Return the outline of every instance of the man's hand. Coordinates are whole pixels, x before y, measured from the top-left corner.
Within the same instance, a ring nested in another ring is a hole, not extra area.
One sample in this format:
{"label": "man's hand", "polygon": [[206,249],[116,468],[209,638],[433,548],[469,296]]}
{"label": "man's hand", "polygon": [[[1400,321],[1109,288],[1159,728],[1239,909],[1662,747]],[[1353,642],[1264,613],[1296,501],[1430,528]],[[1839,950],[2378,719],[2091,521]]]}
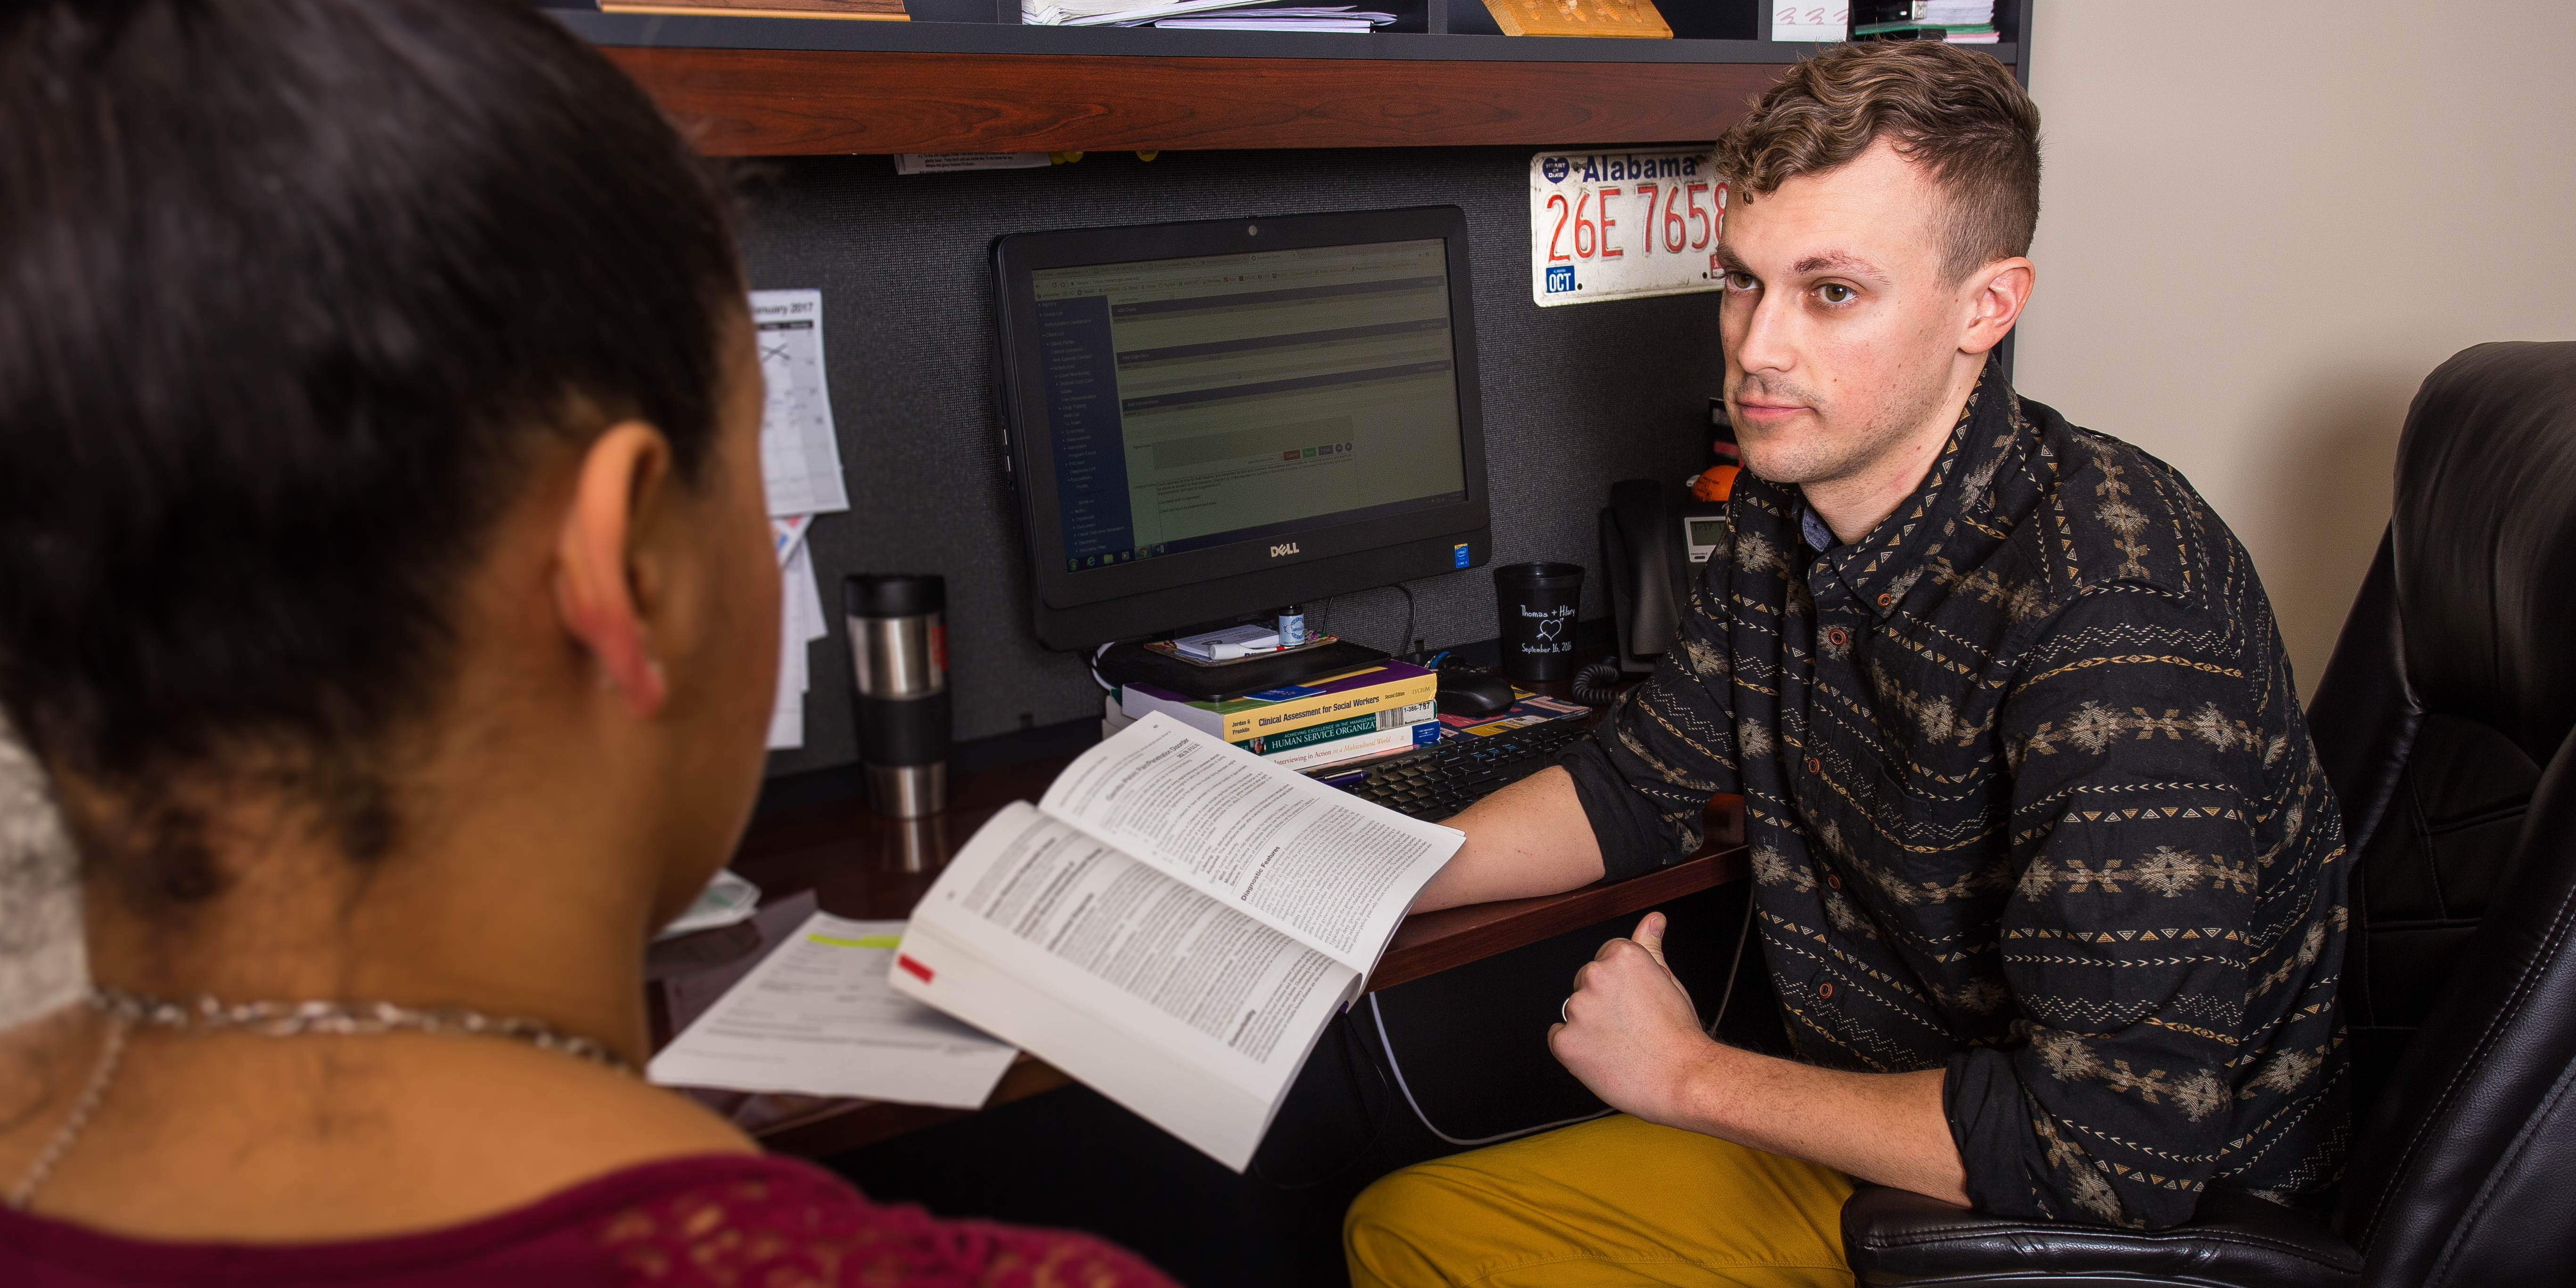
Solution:
{"label": "man's hand", "polygon": [[1564,1006],[1568,1021],[1549,1028],[1550,1051],[1604,1102],[1633,1116],[1662,1125],[1693,1127],[1691,1100],[1698,1075],[1723,1052],[1703,1031],[1688,993],[1666,965],[1661,946],[1667,919],[1658,911],[1642,918],[1631,939],[1610,939],[1575,976],[1575,990]]}
{"label": "man's hand", "polygon": [[1549,1028],[1550,1051],[1605,1103],[1648,1122],[1708,1134],[1780,1155],[1824,1164],[1855,1176],[1960,1204],[1967,1203],[1964,1169],[1944,1115],[1942,1069],[1898,1074],[1865,1074],[1823,1069],[1726,1046],[1706,1037],[1687,993],[1665,964],[1661,947],[1667,920],[1659,911],[1642,918],[1632,939],[1612,939],[1576,974],[1574,994],[1564,1004],[1568,1021]]}

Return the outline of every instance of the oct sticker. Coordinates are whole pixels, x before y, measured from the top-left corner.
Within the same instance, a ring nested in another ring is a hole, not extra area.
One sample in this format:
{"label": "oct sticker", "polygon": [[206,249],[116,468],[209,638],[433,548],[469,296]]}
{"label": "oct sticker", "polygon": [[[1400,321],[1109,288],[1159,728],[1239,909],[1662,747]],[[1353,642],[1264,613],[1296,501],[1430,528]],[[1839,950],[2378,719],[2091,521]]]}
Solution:
{"label": "oct sticker", "polygon": [[1727,185],[1715,175],[1713,148],[1593,153],[1546,152],[1534,156],[1530,173],[1532,290],[1534,301],[1541,307],[1719,289],[1723,282],[1713,254],[1723,221]]}

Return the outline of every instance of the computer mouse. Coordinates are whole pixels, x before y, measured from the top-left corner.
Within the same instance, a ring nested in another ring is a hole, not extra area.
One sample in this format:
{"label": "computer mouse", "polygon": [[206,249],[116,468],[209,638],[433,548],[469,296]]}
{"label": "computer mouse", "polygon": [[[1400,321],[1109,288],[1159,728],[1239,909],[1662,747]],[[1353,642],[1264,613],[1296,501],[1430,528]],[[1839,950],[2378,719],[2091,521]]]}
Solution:
{"label": "computer mouse", "polygon": [[1491,672],[1467,668],[1443,668],[1438,673],[1437,709],[1443,714],[1467,716],[1483,715],[1508,710],[1515,701],[1513,689],[1508,680]]}

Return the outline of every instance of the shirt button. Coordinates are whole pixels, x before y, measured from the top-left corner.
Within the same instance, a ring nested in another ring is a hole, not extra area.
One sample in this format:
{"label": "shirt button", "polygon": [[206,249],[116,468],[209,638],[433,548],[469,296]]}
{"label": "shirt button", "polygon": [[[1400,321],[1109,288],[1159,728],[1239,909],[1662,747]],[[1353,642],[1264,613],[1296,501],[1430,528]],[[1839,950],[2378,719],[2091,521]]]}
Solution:
{"label": "shirt button", "polygon": [[1818,996],[1822,999],[1830,999],[1835,991],[1832,982],[1826,982],[1819,985]]}
{"label": "shirt button", "polygon": [[1840,890],[1843,884],[1837,875],[1828,875],[1826,879],[1827,886],[1835,890]]}
{"label": "shirt button", "polygon": [[1810,756],[1805,762],[1806,767],[1809,772],[1815,774],[1820,774],[1822,767],[1820,758]]}
{"label": "shirt button", "polygon": [[1894,598],[1892,594],[1888,593],[1882,593],[1877,598],[1877,604],[1882,607],[1886,607],[1891,606]]}

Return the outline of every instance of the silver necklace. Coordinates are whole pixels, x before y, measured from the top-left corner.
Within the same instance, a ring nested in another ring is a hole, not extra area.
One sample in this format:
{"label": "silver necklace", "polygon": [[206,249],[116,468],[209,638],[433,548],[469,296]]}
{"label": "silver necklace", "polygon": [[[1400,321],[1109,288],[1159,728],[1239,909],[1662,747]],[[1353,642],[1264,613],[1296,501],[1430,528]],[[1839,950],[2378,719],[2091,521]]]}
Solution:
{"label": "silver necklace", "polygon": [[525,1016],[494,1017],[463,1007],[407,1007],[388,1002],[301,1001],[225,1003],[206,995],[185,1004],[105,987],[93,986],[86,1003],[107,1017],[111,1026],[97,1064],[73,1109],[7,1197],[10,1208],[24,1210],[94,1115],[117,1071],[131,1029],[140,1024],[186,1033],[238,1031],[279,1038],[305,1035],[364,1036],[398,1032],[495,1036],[576,1057],[630,1076],[638,1074],[633,1063],[598,1039],[564,1032],[543,1020]]}
{"label": "silver necklace", "polygon": [[111,1017],[109,1031],[99,1059],[75,1106],[6,1198],[11,1209],[23,1211],[94,1114],[120,1061],[131,1025],[126,1019]]}

